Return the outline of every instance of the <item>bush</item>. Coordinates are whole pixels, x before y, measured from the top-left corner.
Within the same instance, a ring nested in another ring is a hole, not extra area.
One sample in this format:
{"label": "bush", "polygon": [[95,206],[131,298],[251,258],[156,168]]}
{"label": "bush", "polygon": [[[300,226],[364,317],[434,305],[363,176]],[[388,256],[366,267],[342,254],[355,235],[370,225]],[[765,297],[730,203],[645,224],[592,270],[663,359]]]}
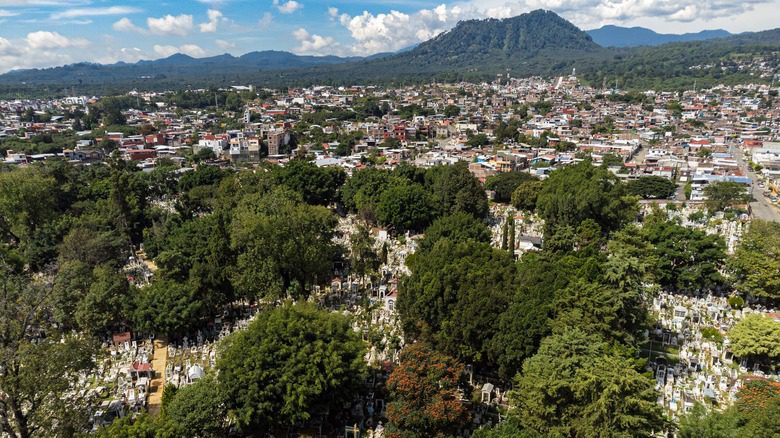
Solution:
{"label": "bush", "polygon": [[744,306],[745,302],[743,298],[741,296],[737,295],[733,295],[728,298],[728,304],[734,309],[742,309]]}

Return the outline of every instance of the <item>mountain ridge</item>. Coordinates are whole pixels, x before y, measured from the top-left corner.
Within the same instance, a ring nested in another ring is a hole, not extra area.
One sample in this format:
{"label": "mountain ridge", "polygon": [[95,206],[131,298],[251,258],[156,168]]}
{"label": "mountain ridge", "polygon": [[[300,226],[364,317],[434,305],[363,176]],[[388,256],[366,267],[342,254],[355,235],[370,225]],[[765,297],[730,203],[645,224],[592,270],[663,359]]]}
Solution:
{"label": "mountain ridge", "polygon": [[659,33],[647,28],[635,26],[636,27],[625,27],[613,25],[606,25],[599,28],[586,31],[596,43],[603,47],[626,47],[653,46],[676,42],[683,42],[700,41],[728,37],[734,35],[724,29],[704,30],[692,33],[674,34]]}

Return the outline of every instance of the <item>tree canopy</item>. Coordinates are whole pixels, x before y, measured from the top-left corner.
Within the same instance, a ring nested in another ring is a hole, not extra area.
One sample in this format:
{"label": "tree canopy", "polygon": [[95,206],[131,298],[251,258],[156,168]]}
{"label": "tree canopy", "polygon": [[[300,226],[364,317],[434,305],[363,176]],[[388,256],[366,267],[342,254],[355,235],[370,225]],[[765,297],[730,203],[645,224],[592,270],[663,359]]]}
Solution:
{"label": "tree canopy", "polygon": [[536,181],[537,179],[528,173],[522,172],[505,172],[490,177],[486,180],[485,185],[486,189],[495,191],[495,201],[504,203],[508,203],[512,200],[512,196],[516,189],[522,184],[529,181]]}
{"label": "tree canopy", "polygon": [[455,359],[436,352],[421,342],[407,346],[400,355],[400,361],[387,380],[391,401],[388,405],[387,415],[390,422],[389,429],[393,436],[414,437],[433,437],[457,432],[458,428],[466,424],[469,419],[468,411],[458,397],[457,390],[465,367]]}
{"label": "tree canopy", "polygon": [[780,296],[780,248],[780,224],[773,222],[767,222],[759,220],[753,220],[748,229],[743,235],[733,254],[728,261],[728,267],[732,274],[732,280],[736,288],[740,292],[749,294],[753,296],[778,300]]}
{"label": "tree canopy", "polygon": [[737,357],[764,360],[780,357],[780,323],[767,316],[756,314],[751,314],[742,319],[729,330],[728,335],[730,342],[730,349]]}
{"label": "tree canopy", "polygon": [[616,230],[635,219],[637,212],[636,196],[630,195],[626,187],[606,168],[593,166],[589,160],[554,171],[545,183],[535,205],[545,222],[546,235],[558,228],[568,226],[575,228],[586,219],[593,219],[604,232]]}
{"label": "tree canopy", "polygon": [[243,430],[264,434],[284,431],[299,423],[339,414],[341,410],[333,408],[352,401],[355,391],[362,383],[365,375],[364,348],[359,337],[352,329],[348,319],[341,315],[318,310],[310,304],[287,304],[261,313],[246,330],[235,333],[229,338],[217,363],[220,383],[224,386],[228,410]]}
{"label": "tree canopy", "polygon": [[672,197],[676,191],[677,187],[676,184],[668,179],[658,176],[644,176],[628,182],[627,187],[628,191],[632,194],[639,196],[644,199],[666,199]]}

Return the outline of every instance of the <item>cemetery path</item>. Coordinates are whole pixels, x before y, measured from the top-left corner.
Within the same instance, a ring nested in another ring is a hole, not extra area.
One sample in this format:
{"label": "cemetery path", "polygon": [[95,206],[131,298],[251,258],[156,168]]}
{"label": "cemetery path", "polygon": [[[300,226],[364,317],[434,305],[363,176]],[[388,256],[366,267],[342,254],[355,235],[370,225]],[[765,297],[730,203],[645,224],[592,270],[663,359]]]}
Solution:
{"label": "cemetery path", "polygon": [[155,376],[150,385],[148,403],[148,410],[151,415],[156,415],[160,414],[162,393],[165,385],[165,373],[167,362],[167,341],[157,338],[154,342],[154,352],[152,362],[152,367],[155,372]]}
{"label": "cemetery path", "polygon": [[136,255],[149,269],[153,273],[157,271],[157,267],[154,261],[148,258],[146,255],[145,251],[141,250],[140,250],[136,252]]}

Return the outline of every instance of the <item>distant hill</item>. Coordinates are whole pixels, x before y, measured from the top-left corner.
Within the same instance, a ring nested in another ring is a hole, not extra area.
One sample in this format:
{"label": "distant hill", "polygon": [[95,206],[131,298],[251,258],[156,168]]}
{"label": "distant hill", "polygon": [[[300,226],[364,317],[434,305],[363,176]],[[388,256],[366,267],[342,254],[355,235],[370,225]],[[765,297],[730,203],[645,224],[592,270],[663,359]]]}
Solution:
{"label": "distant hill", "polygon": [[653,46],[676,42],[683,42],[700,41],[727,37],[733,35],[726,31],[721,29],[713,30],[706,30],[695,33],[675,34],[662,34],[646,28],[640,27],[623,27],[611,25],[607,25],[600,28],[586,31],[596,43],[603,47],[624,47]]}
{"label": "distant hill", "polygon": [[552,76],[570,73],[574,67],[580,76],[593,85],[617,84],[622,88],[647,89],[689,89],[695,82],[702,87],[718,83],[739,83],[763,79],[745,67],[745,63],[760,56],[764,76],[768,69],[780,70],[780,29],[698,41],[679,42],[635,47],[600,47],[589,34],[552,12],[539,10],[508,19],[469,20],[460,23],[453,29],[407,50],[359,58],[300,56],[285,52],[254,52],[238,57],[227,55],[198,59],[179,54],[161,60],[103,65],[82,63],[63,67],[13,72],[0,76],[0,95],[63,95],[75,90],[84,94],[113,94],[135,89],[166,90],[252,84],[261,87],[304,86],[308,85],[399,84],[490,80],[501,74],[510,73],[513,77]]}
{"label": "distant hill", "polygon": [[0,75],[0,85],[25,83],[43,85],[99,83],[116,83],[124,81],[132,82],[157,78],[157,80],[196,77],[200,75],[211,77],[218,76],[228,77],[245,75],[262,71],[286,70],[321,65],[344,63],[359,60],[364,58],[345,58],[334,56],[303,56],[281,51],[262,51],[248,53],[238,57],[228,54],[202,58],[196,58],[183,54],[175,54],[166,58],[150,61],[141,61],[132,64],[121,62],[116,64],[104,65],[89,63],[79,63],[55,68],[20,70]]}

